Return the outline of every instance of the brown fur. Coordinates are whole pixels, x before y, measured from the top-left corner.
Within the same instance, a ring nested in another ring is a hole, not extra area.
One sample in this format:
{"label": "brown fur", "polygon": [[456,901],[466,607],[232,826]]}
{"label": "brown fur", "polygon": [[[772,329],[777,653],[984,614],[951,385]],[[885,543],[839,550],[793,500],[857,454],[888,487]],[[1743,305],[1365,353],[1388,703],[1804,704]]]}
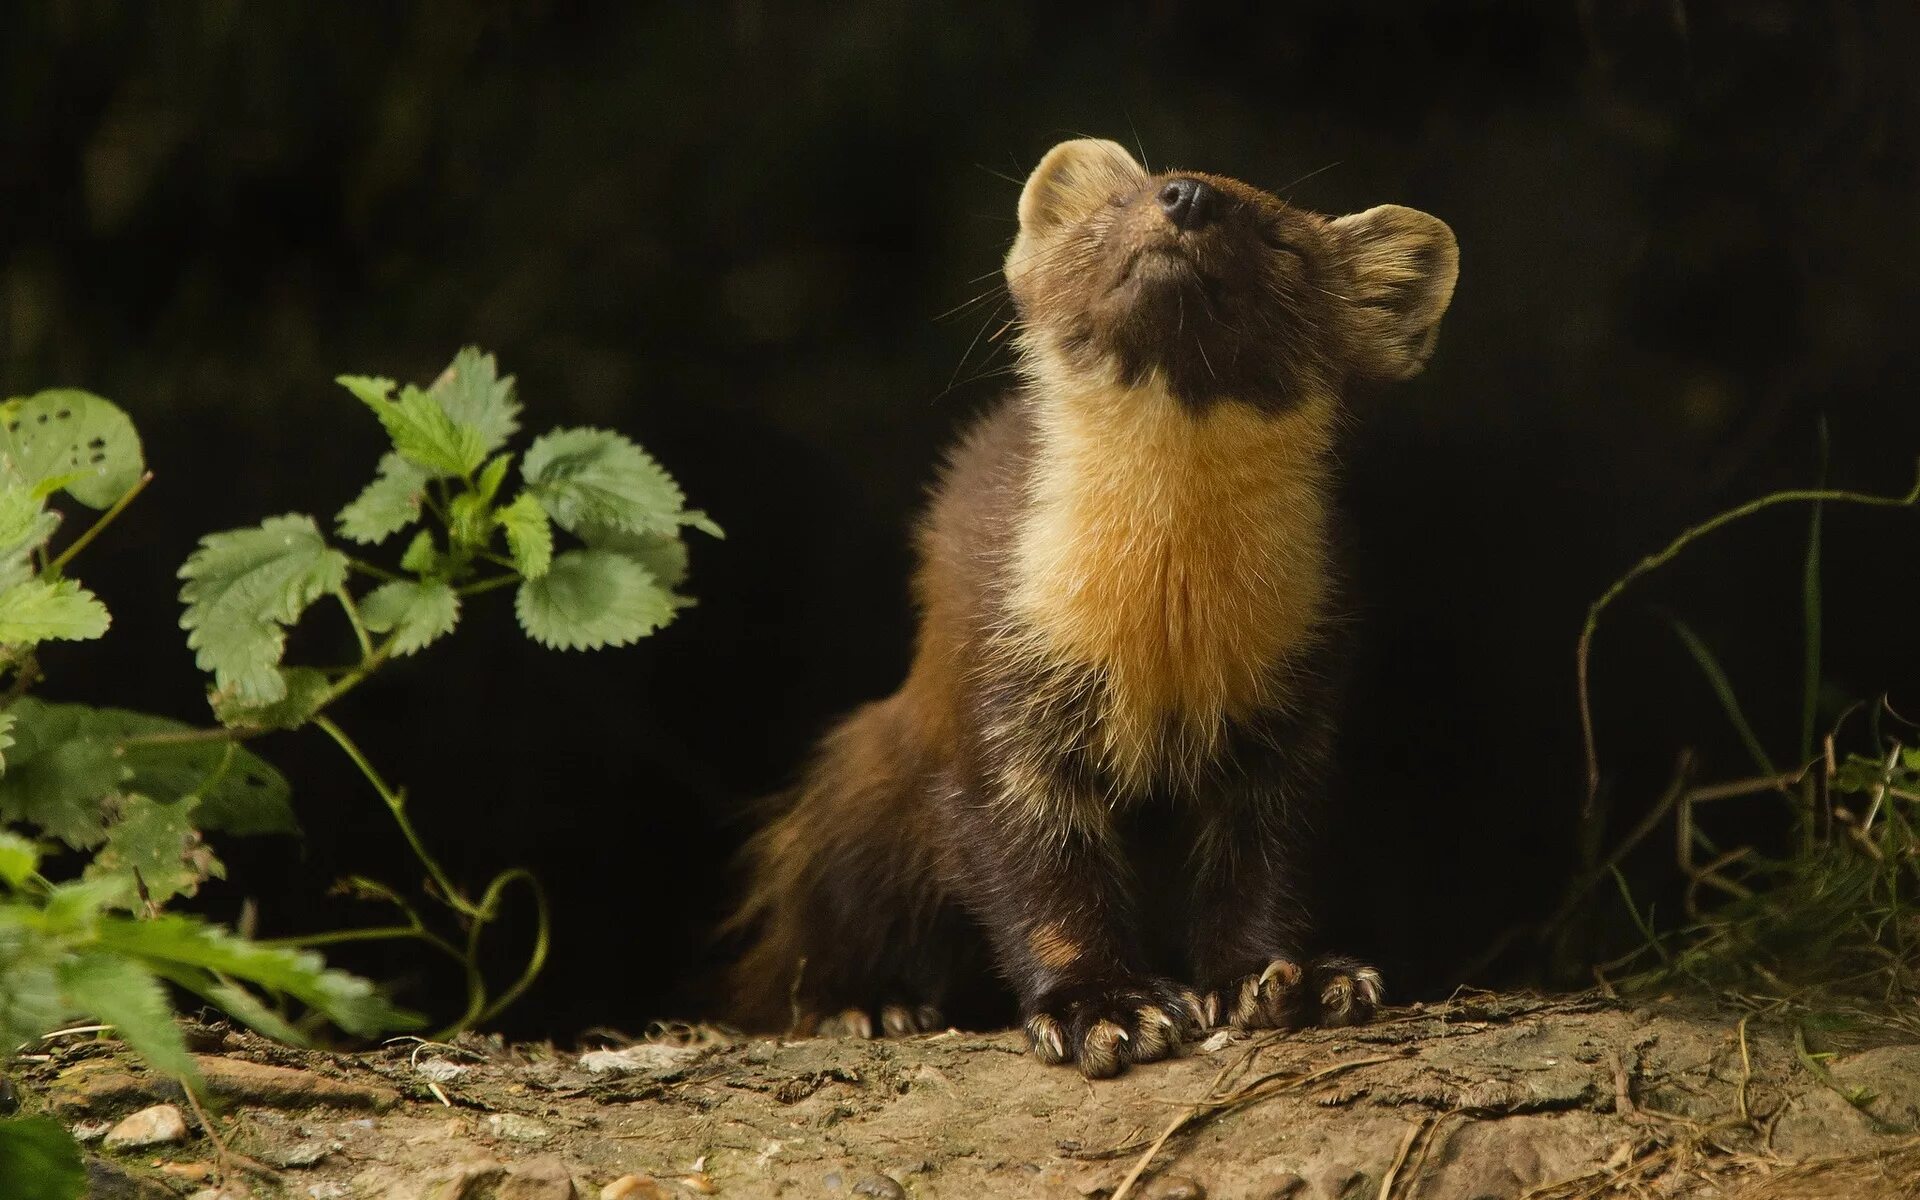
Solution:
{"label": "brown fur", "polygon": [[[798,790],[750,848],[754,883],[733,927],[756,935],[737,977],[743,1015],[780,1025],[790,992],[803,1015],[855,1010],[929,1015],[975,967],[964,952],[982,932],[1003,977],[1014,986],[1042,1057],[1075,1059],[1092,1075],[1164,1053],[1209,1012],[1263,1025],[1318,1011],[1325,1020],[1363,1019],[1379,997],[1378,973],[1345,959],[1298,967],[1308,947],[1304,839],[1321,801],[1333,721],[1333,667],[1341,628],[1332,558],[1331,451],[1350,380],[1406,378],[1424,364],[1452,288],[1455,251],[1443,224],[1392,206],[1332,221],[1215,175],[1150,176],[1112,142],[1058,146],[1029,179],[1006,275],[1020,314],[1024,389],[973,429],[954,452],[920,532],[920,632],[913,669],[897,694],[857,712],[828,737]],[[1171,178],[1205,183],[1209,220],[1177,223],[1164,190]]]}

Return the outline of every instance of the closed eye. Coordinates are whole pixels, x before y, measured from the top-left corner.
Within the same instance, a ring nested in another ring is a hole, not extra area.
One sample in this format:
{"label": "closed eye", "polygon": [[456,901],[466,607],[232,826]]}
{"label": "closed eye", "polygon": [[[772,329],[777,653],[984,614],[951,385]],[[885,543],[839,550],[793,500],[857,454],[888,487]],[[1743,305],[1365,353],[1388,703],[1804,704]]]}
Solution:
{"label": "closed eye", "polygon": [[1304,251],[1296,244],[1289,240],[1282,231],[1270,225],[1261,224],[1258,228],[1258,235],[1264,244],[1277,251],[1287,253],[1299,258],[1304,258]]}

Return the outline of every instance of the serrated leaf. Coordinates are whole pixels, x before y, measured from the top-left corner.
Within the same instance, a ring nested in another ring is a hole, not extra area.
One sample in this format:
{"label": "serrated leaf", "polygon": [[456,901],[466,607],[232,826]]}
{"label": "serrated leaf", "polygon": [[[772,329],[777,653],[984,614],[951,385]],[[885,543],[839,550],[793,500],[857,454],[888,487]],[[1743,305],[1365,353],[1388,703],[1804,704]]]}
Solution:
{"label": "serrated leaf", "polygon": [[439,580],[418,581],[404,580],[385,583],[368,595],[360,604],[363,623],[374,633],[395,633],[393,652],[403,656],[417,652],[453,630],[460,616],[460,598],[450,585]]}
{"label": "serrated leaf", "polygon": [[395,380],[383,377],[343,375],[336,377],[336,382],[366,404],[372,405],[388,401],[396,385]]}
{"label": "serrated leaf", "polygon": [[432,531],[422,529],[410,543],[399,564],[403,570],[417,574],[428,574],[437,570],[441,560]]}
{"label": "serrated leaf", "polygon": [[631,532],[648,531],[673,533],[678,527],[685,498],[669,475],[637,445],[618,433],[589,428],[558,429],[537,439],[524,457],[521,470],[531,492],[536,495],[554,521],[571,532],[591,524]]}
{"label": "serrated leaf", "polygon": [[60,967],[59,977],[67,1009],[115,1026],[115,1033],[153,1067],[177,1079],[197,1079],[198,1075],[160,983],[145,966],[136,961],[107,951],[88,949]]}
{"label": "serrated leaf", "polygon": [[553,556],[553,533],[548,515],[536,497],[524,491],[510,504],[495,512],[495,519],[503,529],[516,570],[527,579],[539,578],[550,569]]}
{"label": "serrated leaf", "polygon": [[131,420],[114,404],[94,394],[74,389],[52,389],[0,405],[0,476],[30,489],[61,487],[77,501],[95,509],[107,508],[138,483],[145,469],[142,447]]}
{"label": "serrated leaf", "polygon": [[79,1144],[59,1121],[43,1117],[0,1119],[0,1183],[4,1183],[7,1200],[79,1200],[86,1192],[87,1176]]}
{"label": "serrated leaf", "polygon": [[695,529],[719,540],[724,540],[726,536],[723,529],[705,511],[697,509],[688,509],[680,514],[680,520],[683,525]]}
{"label": "serrated leaf", "polygon": [[545,576],[521,583],[516,596],[516,611],[523,629],[538,643],[555,649],[590,649],[628,644],[672,621],[676,606],[670,593],[635,559],[613,551],[588,549],[568,551],[557,556]]}
{"label": "serrated leaf", "polygon": [[37,577],[17,582],[0,594],[0,645],[25,647],[49,640],[91,640],[103,635],[111,622],[105,605],[76,581],[68,579],[49,581]]}
{"label": "serrated leaf", "polygon": [[[689,558],[687,547],[677,533],[632,532],[601,526],[587,526],[578,531],[579,536],[591,548],[615,551],[635,559],[664,587],[671,589],[684,582],[688,572]],[[690,600],[676,597],[677,603],[690,604]]]}
{"label": "serrated leaf", "polygon": [[29,697],[17,701],[9,711],[17,717],[9,769],[0,779],[0,819],[28,824],[78,850],[97,845],[105,836],[104,798],[119,793],[131,772],[111,741],[85,736],[67,711],[42,714],[45,709],[73,709],[81,706],[45,706]]}
{"label": "serrated leaf", "polygon": [[32,841],[10,831],[0,829],[0,883],[16,889],[24,885],[37,869],[40,855],[38,849]]}
{"label": "serrated leaf", "polygon": [[458,351],[453,361],[433,383],[429,392],[453,422],[475,432],[483,457],[497,451],[518,430],[521,407],[515,396],[515,379],[511,376],[499,377],[494,356],[470,345]]}
{"label": "serrated leaf", "polygon": [[16,1047],[53,1029],[67,1014],[63,1007],[57,970],[67,951],[62,941],[43,930],[36,910],[20,903],[0,903],[0,1059],[10,1057]]}
{"label": "serrated leaf", "polygon": [[268,519],[258,527],[208,535],[178,573],[185,582],[179,596],[187,606],[181,620],[200,666],[214,674],[216,688],[241,703],[260,706],[283,699],[287,685],[277,668],[285,648],[285,631],[314,600],[343,585],[348,567],[346,556],[328,545],[310,516],[292,514]]}
{"label": "serrated leaf", "polygon": [[481,470],[474,483],[474,491],[484,505],[493,505],[512,461],[512,454],[499,454],[489,460]]}
{"label": "serrated leaf", "polygon": [[0,483],[0,560],[11,561],[19,559],[45,543],[59,525],[59,516],[45,508],[44,498],[20,481],[8,479]]}
{"label": "serrated leaf", "polygon": [[168,804],[159,804],[147,796],[134,794],[120,801],[118,818],[107,830],[106,841],[83,871],[83,879],[120,881],[124,886],[124,907],[136,908],[141,900],[159,906],[177,896],[192,897],[206,878],[225,878],[225,868],[202,840],[192,821],[199,799],[190,796]]}
{"label": "serrated leaf", "polygon": [[286,779],[278,770],[242,745],[221,741],[124,742],[129,738],[190,733],[192,725],[132,710],[49,703],[25,696],[7,712],[17,720],[13,768],[0,779],[0,814],[10,815],[17,809],[42,815],[26,817],[47,829],[46,811],[73,812],[94,835],[86,844],[97,843],[103,817],[100,801],[127,791],[140,792],[167,803],[189,796],[199,797],[198,827],[243,835],[298,832]]}
{"label": "serrated leaf", "polygon": [[[311,952],[250,942],[220,928],[177,914],[167,914],[144,920],[110,918],[102,920],[95,936],[100,947],[171,968],[191,968],[239,979],[298,1000],[348,1032],[367,1037],[418,1024],[417,1018],[393,1007],[370,983],[339,971],[327,969],[319,956]],[[169,978],[181,979],[170,970]]]}
{"label": "serrated leaf", "polygon": [[332,682],[322,671],[306,667],[282,667],[280,671],[285,689],[282,699],[267,705],[245,705],[230,694],[215,692],[209,694],[209,701],[216,719],[226,726],[256,729],[292,729],[306,723],[325,702],[332,689]]}
{"label": "serrated leaf", "polygon": [[418,520],[429,476],[425,470],[395,452],[389,452],[380,459],[375,479],[337,515],[337,526],[342,536],[363,544],[377,544]]}
{"label": "serrated leaf", "polygon": [[432,477],[466,476],[483,463],[490,449],[484,436],[475,428],[457,423],[431,394],[409,384],[401,388],[397,398],[390,400],[355,391],[381,421],[398,453]]}

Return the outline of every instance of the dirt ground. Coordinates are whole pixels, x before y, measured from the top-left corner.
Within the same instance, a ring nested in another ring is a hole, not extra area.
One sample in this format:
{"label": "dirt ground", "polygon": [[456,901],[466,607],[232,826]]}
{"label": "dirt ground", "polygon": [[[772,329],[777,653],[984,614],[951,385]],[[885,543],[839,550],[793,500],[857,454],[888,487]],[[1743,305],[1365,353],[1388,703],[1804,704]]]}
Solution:
{"label": "dirt ground", "polygon": [[661,1197],[982,1197],[1300,1200],[1455,1200],[1603,1196],[1920,1197],[1920,1041],[1894,1030],[1813,1036],[1799,1022],[1673,1001],[1637,1006],[1600,998],[1473,995],[1444,1005],[1392,1010],[1371,1027],[1256,1036],[1221,1032],[1180,1058],[1095,1084],[1027,1057],[1016,1034],[947,1033],[893,1041],[743,1039],[699,1029],[659,1030],[651,1041],[579,1054],[470,1039],[456,1046],[404,1040],[362,1055],[301,1052],[223,1028],[194,1029],[224,1153],[190,1111],[184,1140],[109,1151],[107,1131],[130,1112],[184,1097],[97,1033],[52,1037],[13,1067],[26,1109],[58,1114],[89,1144],[96,1198],[284,1196],[313,1200],[657,1200]]}

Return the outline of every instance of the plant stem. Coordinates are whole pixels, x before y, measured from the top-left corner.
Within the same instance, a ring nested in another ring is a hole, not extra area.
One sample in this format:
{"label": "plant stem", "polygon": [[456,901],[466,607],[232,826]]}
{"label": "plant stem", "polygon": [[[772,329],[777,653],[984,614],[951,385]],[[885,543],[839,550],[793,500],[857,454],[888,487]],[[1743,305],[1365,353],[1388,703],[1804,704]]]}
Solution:
{"label": "plant stem", "polygon": [[47,565],[43,573],[57,577],[64,566],[83,550],[113,522],[151,482],[153,478],[152,471],[146,472],[87,529]]}
{"label": "plant stem", "polygon": [[521,582],[521,577],[515,574],[496,576],[467,585],[458,589],[460,596],[473,596]]}
{"label": "plant stem", "polygon": [[358,747],[339,725],[326,715],[316,715],[311,720],[335,741],[382,798],[414,853],[448,904],[463,916],[470,919],[478,915],[478,910],[454,885],[444,870],[428,851],[406,813],[404,793],[390,787]]}
{"label": "plant stem", "polygon": [[361,650],[363,662],[372,658],[375,649],[367,629],[361,617],[357,604],[344,585],[335,589],[333,594],[341,605],[351,626]]}
{"label": "plant stem", "polygon": [[1642,559],[1612,585],[1590,606],[1576,646],[1576,679],[1580,725],[1584,748],[1586,784],[1580,812],[1583,825],[1592,823],[1597,806],[1600,783],[1600,771],[1592,711],[1589,675],[1592,642],[1602,613],[1637,580],[1674,559],[1689,544],[1715,530],[1763,510],[1785,503],[1844,503],[1878,507],[1910,507],[1920,503],[1920,472],[1908,493],[1898,496],[1818,489],[1787,490],[1768,494],[1716,515],[1682,532],[1663,549]]}
{"label": "plant stem", "polygon": [[350,568],[384,581],[402,581],[405,577],[395,572],[355,557],[348,557],[348,564]]}

